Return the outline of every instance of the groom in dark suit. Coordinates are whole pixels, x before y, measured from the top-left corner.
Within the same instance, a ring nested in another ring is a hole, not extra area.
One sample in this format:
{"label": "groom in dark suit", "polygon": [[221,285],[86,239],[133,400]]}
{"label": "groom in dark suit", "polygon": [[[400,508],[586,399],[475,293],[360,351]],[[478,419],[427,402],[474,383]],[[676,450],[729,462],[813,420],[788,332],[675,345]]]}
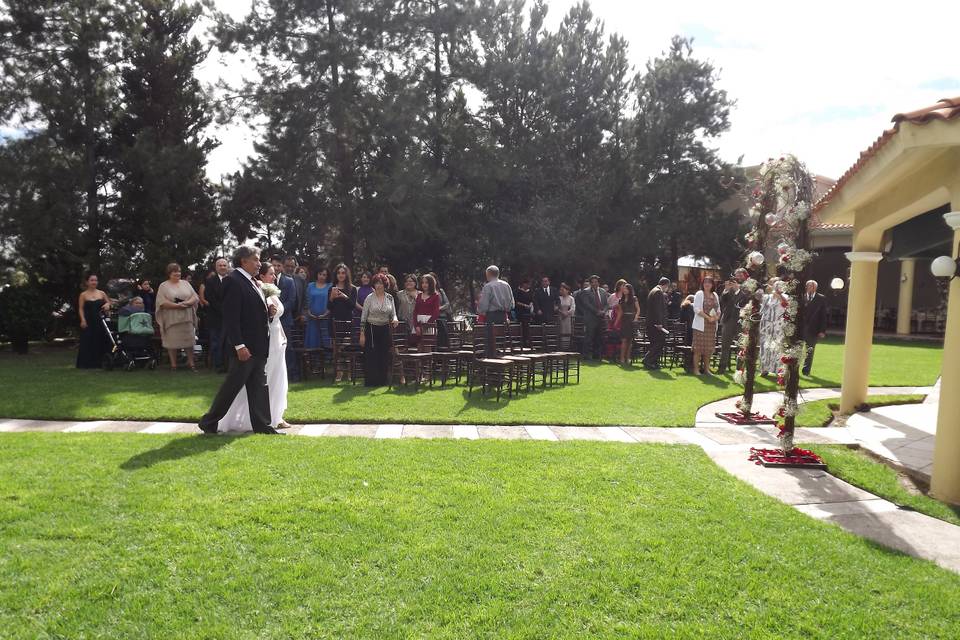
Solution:
{"label": "groom in dark suit", "polygon": [[246,389],[253,432],[259,433],[283,435],[270,426],[271,414],[265,369],[269,348],[269,322],[277,308],[268,305],[254,277],[260,270],[259,248],[243,246],[235,252],[233,261],[236,268],[222,282],[223,339],[224,355],[228,362],[228,371],[210,409],[200,420],[199,427],[204,433],[213,434],[217,432],[219,422],[225,415],[239,392]]}

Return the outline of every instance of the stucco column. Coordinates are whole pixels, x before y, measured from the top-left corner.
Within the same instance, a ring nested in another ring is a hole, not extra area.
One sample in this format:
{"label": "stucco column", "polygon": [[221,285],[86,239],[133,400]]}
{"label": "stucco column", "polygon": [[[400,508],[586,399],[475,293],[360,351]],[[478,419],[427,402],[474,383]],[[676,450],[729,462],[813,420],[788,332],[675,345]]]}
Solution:
{"label": "stucco column", "polygon": [[[941,385],[931,487],[931,494],[941,500],[960,505],[960,357],[956,357],[960,350],[960,277],[954,277],[950,284],[943,355]],[[953,230],[953,237],[951,257],[956,258],[960,249],[960,213],[955,211],[944,215],[944,219]],[[960,203],[953,201],[953,208],[958,209]]]}
{"label": "stucco column", "polygon": [[856,406],[866,401],[868,386],[869,368],[874,326],[877,282],[878,264],[882,257],[882,253],[869,251],[853,251],[845,254],[851,265],[844,347],[844,356],[840,410],[846,414],[853,413]]}
{"label": "stucco column", "polygon": [[906,258],[901,261],[900,286],[899,291],[896,334],[905,335],[911,334],[911,323],[913,303],[913,297],[915,281],[915,274],[916,258]]}

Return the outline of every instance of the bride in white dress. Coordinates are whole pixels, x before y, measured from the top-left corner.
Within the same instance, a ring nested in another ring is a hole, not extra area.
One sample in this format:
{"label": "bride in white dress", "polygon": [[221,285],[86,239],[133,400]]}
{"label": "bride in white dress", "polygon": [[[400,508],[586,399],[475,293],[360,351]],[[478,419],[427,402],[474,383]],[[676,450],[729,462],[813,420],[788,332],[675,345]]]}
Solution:
{"label": "bride in white dress", "polygon": [[[277,309],[269,324],[270,332],[269,354],[266,369],[266,374],[271,414],[270,426],[277,428],[288,427],[283,418],[287,405],[288,380],[285,359],[285,351],[287,340],[280,321],[284,308],[278,297],[279,291],[275,286],[276,275],[273,267],[265,262],[258,277],[268,305],[274,305]],[[234,400],[228,412],[218,424],[218,431],[252,431],[246,391],[242,389]]]}

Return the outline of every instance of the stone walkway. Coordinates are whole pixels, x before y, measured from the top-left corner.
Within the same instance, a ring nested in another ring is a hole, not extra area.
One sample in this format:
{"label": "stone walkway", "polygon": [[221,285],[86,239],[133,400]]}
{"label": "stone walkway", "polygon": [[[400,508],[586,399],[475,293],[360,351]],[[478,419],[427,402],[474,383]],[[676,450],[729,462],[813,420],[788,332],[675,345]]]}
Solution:
{"label": "stone walkway", "polygon": [[[746,460],[751,446],[777,446],[776,427],[737,427],[717,419],[715,413],[734,410],[735,397],[706,405],[698,411],[694,428],[665,428],[602,426],[594,427],[527,425],[306,424],[293,426],[287,433],[310,437],[350,436],[381,439],[400,438],[515,439],[556,441],[583,440],[629,443],[697,444],[722,468],[765,493],[791,505],[811,517],[833,523],[853,533],[960,573],[960,527],[905,509],[855,487],[823,471],[799,469],[767,469]],[[882,408],[852,417],[844,427],[797,429],[797,443],[857,444],[917,473],[929,473],[936,403]],[[195,424],[173,422],[0,420],[0,432],[132,432],[150,434],[199,433]],[[871,388],[870,395],[921,394],[936,397],[937,388],[926,387]],[[754,405],[759,412],[771,415],[780,393],[757,394]],[[840,397],[837,389],[804,390],[804,401]]]}

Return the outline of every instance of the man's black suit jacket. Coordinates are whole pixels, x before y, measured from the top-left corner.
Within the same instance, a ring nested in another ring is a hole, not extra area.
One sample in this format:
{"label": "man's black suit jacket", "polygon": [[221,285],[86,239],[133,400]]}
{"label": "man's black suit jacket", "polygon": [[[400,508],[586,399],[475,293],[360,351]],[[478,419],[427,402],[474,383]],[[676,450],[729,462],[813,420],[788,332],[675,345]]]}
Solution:
{"label": "man's black suit jacket", "polygon": [[666,322],[666,307],[667,301],[664,293],[660,287],[656,286],[649,292],[647,300],[646,321],[648,332],[654,329],[656,325],[664,325]]}
{"label": "man's black suit jacket", "polygon": [[555,308],[559,303],[559,289],[551,285],[546,292],[543,287],[539,287],[534,290],[534,295],[535,319],[541,320],[545,323],[552,323],[555,318]]}
{"label": "man's black suit jacket", "polygon": [[818,338],[818,334],[825,333],[827,325],[827,309],[825,296],[819,293],[815,293],[812,300],[807,301],[804,310],[804,319],[803,336],[805,341],[809,343],[815,343]]}
{"label": "man's black suit jacket", "polygon": [[267,358],[269,350],[269,313],[264,299],[249,279],[240,269],[235,269],[222,282],[223,339],[225,347],[233,351],[239,343],[245,345],[253,357]]}
{"label": "man's black suit jacket", "polygon": [[204,296],[208,304],[205,313],[207,325],[212,328],[219,330],[222,326],[222,283],[218,273],[213,273],[204,280]]}

